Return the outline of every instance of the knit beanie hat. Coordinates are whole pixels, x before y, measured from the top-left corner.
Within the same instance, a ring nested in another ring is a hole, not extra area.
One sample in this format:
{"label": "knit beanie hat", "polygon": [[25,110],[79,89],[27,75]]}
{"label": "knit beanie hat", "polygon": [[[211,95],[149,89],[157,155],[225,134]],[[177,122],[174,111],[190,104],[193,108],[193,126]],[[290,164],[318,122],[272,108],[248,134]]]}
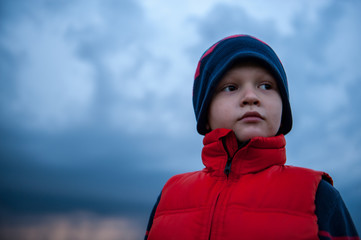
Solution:
{"label": "knit beanie hat", "polygon": [[264,42],[254,37],[247,35],[234,35],[225,38],[212,45],[202,56],[199,60],[194,79],[193,94],[193,105],[197,122],[197,132],[203,135],[210,131],[205,127],[207,126],[208,110],[215,89],[225,73],[233,64],[242,60],[254,59],[267,68],[277,81],[278,86],[282,101],[282,116],[280,129],[277,134],[286,134],[292,129],[292,115],[289,100],[287,77],[281,62],[271,47]]}

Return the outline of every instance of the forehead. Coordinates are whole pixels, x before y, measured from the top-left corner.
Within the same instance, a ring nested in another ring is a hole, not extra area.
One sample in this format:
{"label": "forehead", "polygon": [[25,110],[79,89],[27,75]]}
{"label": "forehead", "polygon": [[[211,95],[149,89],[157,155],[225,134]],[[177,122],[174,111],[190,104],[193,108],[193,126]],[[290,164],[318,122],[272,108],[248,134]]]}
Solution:
{"label": "forehead", "polygon": [[236,70],[240,69],[241,68],[246,69],[250,69],[254,70],[255,69],[259,70],[260,69],[259,73],[263,75],[269,75],[269,76],[274,79],[271,79],[277,82],[274,75],[266,64],[259,60],[255,59],[242,59],[244,60],[239,60],[231,64],[230,65],[223,75],[220,79],[221,81],[225,79],[224,78],[230,74],[234,74]]}
{"label": "forehead", "polygon": [[232,69],[242,67],[256,67],[264,69],[268,73],[271,75],[273,75],[269,66],[264,62],[258,59],[254,58],[247,58],[245,59],[237,60],[230,64],[230,65],[227,71],[225,72],[227,72]]}

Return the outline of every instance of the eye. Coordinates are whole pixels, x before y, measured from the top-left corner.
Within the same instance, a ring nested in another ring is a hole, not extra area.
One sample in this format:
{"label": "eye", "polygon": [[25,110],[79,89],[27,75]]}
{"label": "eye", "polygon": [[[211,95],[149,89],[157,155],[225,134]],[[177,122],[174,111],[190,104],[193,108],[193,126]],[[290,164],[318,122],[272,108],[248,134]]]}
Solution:
{"label": "eye", "polygon": [[269,90],[273,89],[273,86],[271,84],[267,83],[264,83],[262,84],[258,87],[264,90]]}
{"label": "eye", "polygon": [[237,87],[232,85],[231,85],[224,87],[222,90],[222,91],[229,92],[237,90]]}

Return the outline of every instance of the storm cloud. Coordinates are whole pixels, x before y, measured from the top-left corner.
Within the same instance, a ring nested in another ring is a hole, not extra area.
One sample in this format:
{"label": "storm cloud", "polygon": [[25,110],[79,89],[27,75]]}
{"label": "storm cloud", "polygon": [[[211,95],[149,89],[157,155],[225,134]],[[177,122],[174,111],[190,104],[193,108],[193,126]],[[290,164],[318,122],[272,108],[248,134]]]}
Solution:
{"label": "storm cloud", "polygon": [[202,3],[156,1],[152,4],[135,1],[37,1],[1,1],[0,6],[0,144],[0,211],[8,215],[29,213],[70,212],[82,210],[103,215],[138,216],[144,229],[147,216],[164,183],[173,174],[201,169],[200,153],[203,139],[196,132],[191,98],[194,71],[199,57],[213,43],[230,34],[245,33],[258,37],[270,44],[281,58],[288,76],[295,127],[287,137],[288,164],[327,171],[334,179],[336,188],[340,191],[360,232],[361,228],[361,178],[359,173],[361,169],[361,128],[358,123],[361,116],[360,103],[360,91],[357,86],[361,78],[360,62],[361,34],[357,26],[360,21],[361,4],[357,1],[326,1],[285,4],[263,1],[210,1]]}

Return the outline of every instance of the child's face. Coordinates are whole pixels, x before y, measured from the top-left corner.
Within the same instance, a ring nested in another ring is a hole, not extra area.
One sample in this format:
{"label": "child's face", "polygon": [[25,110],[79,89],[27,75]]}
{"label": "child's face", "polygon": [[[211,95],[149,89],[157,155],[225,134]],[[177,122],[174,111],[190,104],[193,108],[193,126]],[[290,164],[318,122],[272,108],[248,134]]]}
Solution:
{"label": "child's face", "polygon": [[257,136],[269,137],[270,136],[275,136],[279,129],[281,121],[282,111],[282,102],[277,85],[276,81],[272,75],[266,69],[255,63],[249,62],[236,65],[227,72],[221,80],[216,89],[209,108],[208,117],[208,127],[212,130],[219,128],[223,128],[232,129],[235,133],[238,140],[242,142]]}

